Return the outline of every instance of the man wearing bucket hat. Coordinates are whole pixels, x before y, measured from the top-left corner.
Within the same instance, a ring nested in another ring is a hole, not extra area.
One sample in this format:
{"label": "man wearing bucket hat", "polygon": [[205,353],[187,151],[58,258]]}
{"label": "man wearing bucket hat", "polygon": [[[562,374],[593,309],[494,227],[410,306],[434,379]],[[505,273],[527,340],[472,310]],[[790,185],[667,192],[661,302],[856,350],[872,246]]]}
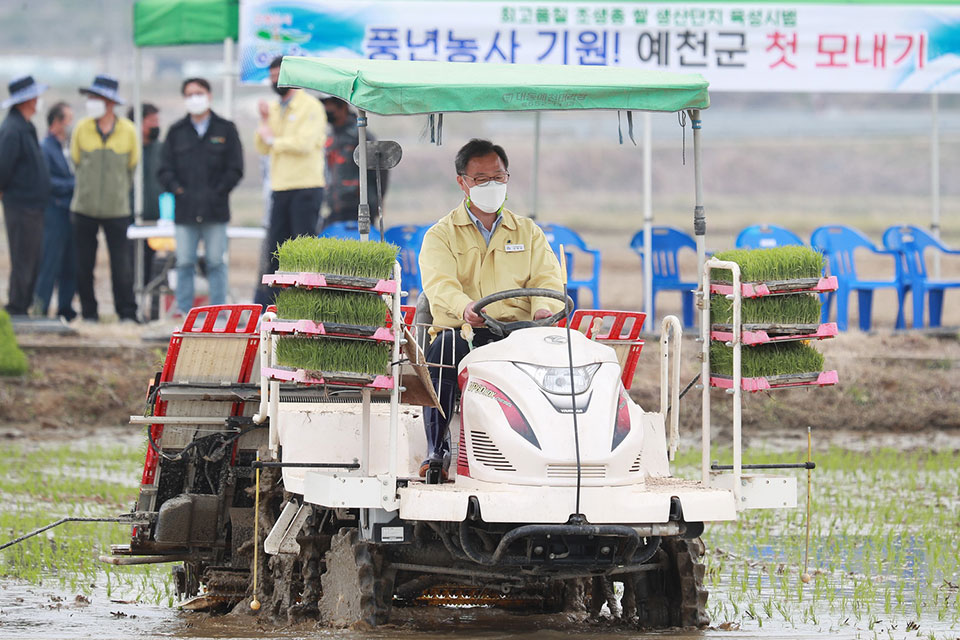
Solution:
{"label": "man wearing bucket hat", "polygon": [[5,308],[12,315],[26,315],[31,304],[42,250],[43,232],[43,211],[50,194],[50,178],[34,126],[30,121],[38,109],[38,98],[48,87],[38,83],[29,75],[12,80],[8,85],[10,96],[0,104],[0,108],[11,109],[0,126],[0,188],[11,263],[8,298]]}
{"label": "man wearing bucket hat", "polygon": [[140,158],[140,149],[134,124],[114,112],[115,106],[125,103],[118,95],[118,80],[106,75],[98,75],[91,86],[79,89],[86,98],[86,117],[75,126],[71,142],[71,155],[76,167],[76,184],[71,206],[74,216],[77,262],[77,285],[83,319],[95,322],[99,317],[94,285],[94,269],[96,261],[98,230],[103,229],[109,254],[114,304],[115,310],[121,321],[137,322],[137,309],[133,289],[132,251],[126,232],[132,218],[129,196],[134,170]]}

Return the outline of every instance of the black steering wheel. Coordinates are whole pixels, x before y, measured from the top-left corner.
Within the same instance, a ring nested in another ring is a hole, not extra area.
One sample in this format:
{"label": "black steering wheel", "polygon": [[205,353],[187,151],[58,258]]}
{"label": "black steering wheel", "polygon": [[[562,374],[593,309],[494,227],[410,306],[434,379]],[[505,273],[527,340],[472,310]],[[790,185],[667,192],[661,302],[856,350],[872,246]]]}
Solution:
{"label": "black steering wheel", "polygon": [[[555,290],[542,288],[520,288],[495,293],[484,297],[474,303],[473,310],[484,319],[485,325],[497,336],[504,337],[514,331],[526,328],[551,326],[573,311],[574,305],[573,301],[569,296]],[[509,299],[522,297],[542,297],[555,299],[566,303],[564,309],[547,318],[537,320],[523,321],[503,322],[491,317],[484,311],[485,307],[493,303]]]}

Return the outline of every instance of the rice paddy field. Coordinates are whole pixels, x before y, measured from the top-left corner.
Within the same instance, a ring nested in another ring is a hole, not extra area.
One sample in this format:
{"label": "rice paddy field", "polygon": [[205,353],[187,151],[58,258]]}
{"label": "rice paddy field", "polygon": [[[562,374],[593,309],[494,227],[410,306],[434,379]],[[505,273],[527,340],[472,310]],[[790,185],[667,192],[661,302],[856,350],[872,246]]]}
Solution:
{"label": "rice paddy field", "polygon": [[[960,638],[960,471],[957,450],[882,448],[868,453],[834,446],[813,452],[818,468],[813,473],[808,572],[812,580],[804,585],[806,472],[798,472],[799,509],[745,512],[738,523],[708,525],[704,535],[712,627],[701,632],[671,631],[656,634],[665,637],[802,638],[824,635],[849,638]],[[207,616],[175,612],[169,566],[108,567],[95,560],[113,542],[124,542],[128,527],[114,524],[67,524],[0,553],[0,637],[167,637],[174,636],[291,637],[316,636],[316,631],[243,624],[225,631]],[[91,441],[0,445],[0,542],[67,515],[102,516],[128,511],[135,497],[144,450],[137,435]],[[478,633],[491,624],[496,637],[521,635],[549,633],[542,628],[569,629],[570,621],[532,621],[504,613],[483,624],[484,612],[457,612],[455,617],[437,612],[443,623],[377,632],[376,637],[418,637],[454,631],[471,636],[464,624],[476,623]],[[599,622],[576,627],[578,634],[595,637],[637,638],[637,632]],[[743,454],[746,462],[782,462],[804,459],[798,452],[753,448]],[[678,474],[695,478],[700,460],[692,441],[675,463]],[[368,637],[353,631],[323,631],[324,637]],[[717,450],[714,457],[726,462],[730,452]]]}

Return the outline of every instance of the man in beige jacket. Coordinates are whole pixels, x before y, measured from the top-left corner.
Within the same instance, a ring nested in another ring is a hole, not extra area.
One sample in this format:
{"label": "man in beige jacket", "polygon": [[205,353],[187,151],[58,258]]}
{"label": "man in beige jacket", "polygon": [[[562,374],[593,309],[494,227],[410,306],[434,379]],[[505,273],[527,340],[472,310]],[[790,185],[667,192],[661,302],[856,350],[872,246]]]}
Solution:
{"label": "man in beige jacket", "polygon": [[[531,219],[516,215],[504,207],[509,179],[507,156],[503,148],[487,140],[473,139],[458,151],[455,162],[458,184],[465,197],[460,205],[437,222],[425,235],[419,259],[424,294],[428,298],[435,325],[454,328],[454,331],[442,331],[427,349],[427,362],[456,367],[470,349],[458,329],[465,323],[475,327],[473,345],[481,346],[497,339],[474,309],[474,302],[487,295],[516,288],[543,288],[562,291],[560,266],[542,231]],[[453,413],[457,388],[455,375],[440,376],[440,367],[431,367],[431,374],[444,413],[427,407],[424,417],[428,446],[428,455],[419,472],[423,477],[431,465],[441,465],[445,477],[450,457],[447,417]],[[488,305],[486,312],[501,321],[536,320],[548,318],[563,309],[562,302],[549,298],[514,298]]]}
{"label": "man in beige jacket", "polygon": [[[325,186],[325,166],[324,151],[327,124],[326,113],[320,101],[300,89],[277,86],[282,58],[278,57],[270,65],[270,75],[274,90],[280,97],[280,101],[268,105],[260,104],[261,123],[256,132],[255,139],[256,151],[262,155],[269,155],[272,201],[267,239],[272,271],[279,267],[273,253],[284,240],[302,235],[315,235]],[[272,304],[272,294],[268,300],[256,299],[261,304]]]}

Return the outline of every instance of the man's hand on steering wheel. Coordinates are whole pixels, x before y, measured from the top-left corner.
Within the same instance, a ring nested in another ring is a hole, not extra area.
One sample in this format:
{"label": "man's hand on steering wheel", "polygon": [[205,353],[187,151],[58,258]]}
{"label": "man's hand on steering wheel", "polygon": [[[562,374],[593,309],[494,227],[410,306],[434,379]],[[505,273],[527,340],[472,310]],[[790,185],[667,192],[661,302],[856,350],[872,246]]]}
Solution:
{"label": "man's hand on steering wheel", "polygon": [[[574,305],[572,299],[560,292],[549,289],[539,288],[522,288],[499,292],[486,296],[475,302],[468,304],[463,315],[465,321],[473,324],[468,317],[468,311],[482,319],[484,325],[490,329],[495,335],[505,336],[513,331],[524,328],[549,326],[555,324],[561,319],[573,311]],[[488,315],[484,310],[487,305],[511,298],[529,298],[531,297],[543,297],[555,299],[565,303],[564,308],[554,314],[543,308],[536,310],[533,320],[525,321],[502,322]]]}
{"label": "man's hand on steering wheel", "polygon": [[462,317],[465,322],[473,327],[478,328],[485,326],[485,321],[479,314],[474,311],[474,307],[475,301],[470,301],[465,307],[462,314]]}

